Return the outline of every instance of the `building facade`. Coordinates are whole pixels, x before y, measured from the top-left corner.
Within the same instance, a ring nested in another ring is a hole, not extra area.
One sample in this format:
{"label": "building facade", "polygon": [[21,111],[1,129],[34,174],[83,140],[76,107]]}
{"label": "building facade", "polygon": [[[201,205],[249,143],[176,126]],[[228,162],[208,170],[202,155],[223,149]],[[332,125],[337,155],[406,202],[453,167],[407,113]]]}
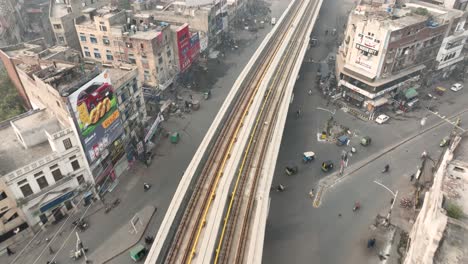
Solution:
{"label": "building facade", "polygon": [[450,23],[459,13],[419,1],[415,1],[398,8],[390,4],[375,5],[358,5],[350,14],[343,42],[338,51],[336,67],[339,78],[338,89],[345,100],[355,106],[364,108],[372,112],[392,101],[397,100],[406,106],[416,99],[417,89],[423,76],[429,75],[436,67],[438,54]]}
{"label": "building facade", "polygon": [[50,222],[60,221],[68,212],[74,208],[75,197],[87,188],[93,181],[85,162],[77,139],[72,129],[61,127],[60,123],[45,110],[31,111],[26,115],[14,120],[3,126],[0,132],[3,139],[1,150],[10,154],[1,156],[2,168],[2,180],[16,199],[17,205],[23,211],[29,226],[43,225]]}
{"label": "building facade", "polygon": [[112,8],[102,8],[97,10],[88,10],[81,16],[76,19],[76,26],[84,58],[100,62],[106,65],[111,65],[115,67],[119,67],[124,63],[135,65],[138,70],[139,81],[146,86],[159,88],[163,90],[171,83],[178,72],[175,61],[169,24],[162,22],[157,22],[150,16],[145,16],[135,17],[123,10]]}
{"label": "building facade", "polygon": [[56,44],[59,45],[68,46],[76,50],[81,51],[80,44],[74,25],[74,19],[81,15],[82,10],[89,8],[95,7],[97,8],[109,4],[110,1],[106,0],[50,0],[49,9],[49,19],[55,36]]}

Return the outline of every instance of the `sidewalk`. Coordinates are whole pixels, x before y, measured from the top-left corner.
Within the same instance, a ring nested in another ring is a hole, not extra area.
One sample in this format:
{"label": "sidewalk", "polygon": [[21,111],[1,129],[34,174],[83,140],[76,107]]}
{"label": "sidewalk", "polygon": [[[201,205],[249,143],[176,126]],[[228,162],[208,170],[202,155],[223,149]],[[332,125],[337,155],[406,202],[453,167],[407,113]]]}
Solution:
{"label": "sidewalk", "polygon": [[94,252],[88,256],[88,260],[90,260],[94,263],[109,263],[113,259],[119,255],[127,252],[141,240],[152,217],[156,211],[156,208],[152,206],[147,206],[141,210],[134,215],[139,217],[134,223],[136,228],[136,232],[132,228],[130,223],[123,226],[118,230],[110,237],[98,248]]}

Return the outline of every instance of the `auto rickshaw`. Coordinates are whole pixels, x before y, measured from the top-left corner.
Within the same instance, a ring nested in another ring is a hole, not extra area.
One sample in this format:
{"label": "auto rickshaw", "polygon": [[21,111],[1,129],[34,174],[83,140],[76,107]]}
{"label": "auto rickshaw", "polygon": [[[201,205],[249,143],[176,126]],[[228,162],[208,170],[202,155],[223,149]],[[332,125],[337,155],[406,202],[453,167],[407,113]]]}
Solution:
{"label": "auto rickshaw", "polygon": [[334,165],[332,161],[328,160],[328,161],[323,162],[321,167],[322,171],[327,172],[333,169]]}
{"label": "auto rickshaw", "polygon": [[315,153],[311,151],[307,151],[309,152],[304,152],[303,155],[303,161],[304,163],[308,163],[314,160],[315,158]]}
{"label": "auto rickshaw", "polygon": [[450,142],[450,138],[447,136],[448,137],[444,137],[442,140],[439,145],[440,147],[444,147],[448,146]]}
{"label": "auto rickshaw", "polygon": [[443,87],[439,87],[441,86],[437,87],[434,89],[434,90],[437,95],[441,96],[445,93],[446,89]]}
{"label": "auto rickshaw", "polygon": [[363,146],[367,146],[371,144],[371,138],[369,136],[365,136],[361,138],[360,144]]}
{"label": "auto rickshaw", "polygon": [[136,262],[142,260],[145,256],[147,252],[147,250],[143,245],[139,244],[135,245],[130,251],[130,255],[131,259],[135,261]]}
{"label": "auto rickshaw", "polygon": [[349,141],[348,137],[345,135],[341,135],[343,136],[338,137],[336,143],[339,146],[347,145]]}

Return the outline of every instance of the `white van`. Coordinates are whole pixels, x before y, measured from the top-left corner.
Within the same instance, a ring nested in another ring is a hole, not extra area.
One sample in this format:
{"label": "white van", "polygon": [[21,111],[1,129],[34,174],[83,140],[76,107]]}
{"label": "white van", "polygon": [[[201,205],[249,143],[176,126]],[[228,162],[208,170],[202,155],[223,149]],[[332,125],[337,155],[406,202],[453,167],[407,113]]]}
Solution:
{"label": "white van", "polygon": [[271,20],[271,25],[275,25],[276,23],[276,19],[274,16]]}

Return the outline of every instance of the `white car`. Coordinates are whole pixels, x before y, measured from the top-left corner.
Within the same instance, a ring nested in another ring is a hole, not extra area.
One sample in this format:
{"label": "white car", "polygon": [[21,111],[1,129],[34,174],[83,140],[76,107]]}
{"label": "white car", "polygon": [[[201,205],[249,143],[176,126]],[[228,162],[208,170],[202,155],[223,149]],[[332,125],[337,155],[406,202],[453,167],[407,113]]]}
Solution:
{"label": "white car", "polygon": [[378,116],[375,120],[376,123],[381,124],[382,124],[388,121],[390,117],[384,114],[382,114]]}
{"label": "white car", "polygon": [[450,89],[455,92],[460,91],[462,89],[463,89],[464,86],[463,85],[459,83],[455,83],[455,85],[454,83]]}

